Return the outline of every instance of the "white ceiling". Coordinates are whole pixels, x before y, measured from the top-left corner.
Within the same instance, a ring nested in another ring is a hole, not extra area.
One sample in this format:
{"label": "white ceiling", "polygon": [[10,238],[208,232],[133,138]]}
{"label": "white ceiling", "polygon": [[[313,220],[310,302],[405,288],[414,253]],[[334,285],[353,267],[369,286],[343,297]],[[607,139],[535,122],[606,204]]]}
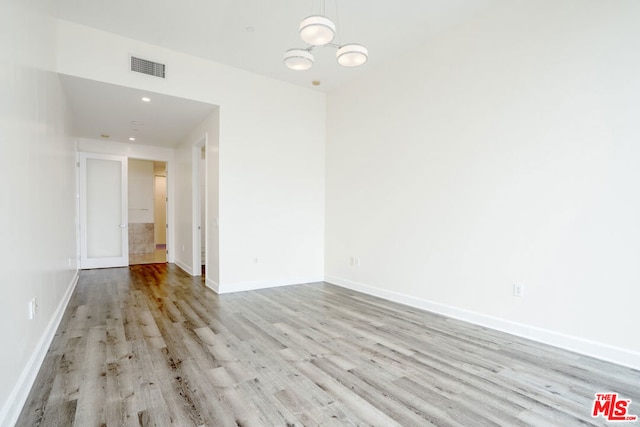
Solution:
{"label": "white ceiling", "polygon": [[479,12],[505,0],[324,0],[326,15],[338,25],[337,43],[361,43],[369,49],[370,61],[360,68],[348,69],[337,65],[333,48],[323,48],[315,50],[316,62],[310,71],[293,71],[286,68],[282,61],[283,54],[288,48],[305,47],[297,32],[300,21],[311,13],[319,13],[323,2],[319,0],[112,0],[56,0],[56,13],[59,18],[208,59],[310,88],[312,79],[322,81],[317,90],[328,91],[372,68],[423,43],[439,32],[459,24]]}
{"label": "white ceiling", "polygon": [[[204,120],[216,107],[210,104],[94,81],[61,74],[60,79],[66,95],[71,117],[72,135],[79,137],[172,148],[176,146],[193,128]],[[150,102],[143,102],[141,97],[148,97]],[[135,142],[128,141],[130,137],[136,138]]]}
{"label": "white ceiling", "polygon": [[[299,38],[297,30],[300,20],[313,13],[321,13],[322,0],[108,0],[57,0],[53,5],[56,17],[218,62],[298,85],[328,92],[372,69],[426,42],[438,33],[461,24],[474,15],[507,0],[325,0],[325,14],[338,25],[337,43],[361,43],[369,49],[369,61],[364,66],[353,69],[341,67],[335,62],[335,51],[331,48],[320,48],[314,51],[316,59],[314,67],[308,71],[292,71],[283,66],[282,57],[287,48],[306,47]],[[99,138],[102,133],[111,134],[110,140],[128,141],[132,120],[145,120],[144,126],[139,128],[139,143],[169,146],[175,146],[187,126],[196,124],[213,106],[156,94],[151,105],[140,105],[140,91],[63,76],[63,83],[73,109],[72,122],[76,136]],[[313,80],[321,81],[321,86],[311,86]]]}

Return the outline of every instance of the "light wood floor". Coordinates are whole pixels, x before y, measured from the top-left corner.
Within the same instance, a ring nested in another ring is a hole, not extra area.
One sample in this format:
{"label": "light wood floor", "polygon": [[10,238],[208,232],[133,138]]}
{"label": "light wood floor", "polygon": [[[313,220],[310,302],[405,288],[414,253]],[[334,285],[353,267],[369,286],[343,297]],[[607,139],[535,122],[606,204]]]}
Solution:
{"label": "light wood floor", "polygon": [[507,426],[542,425],[546,426],[607,425],[603,418],[591,418],[592,403],[596,392],[613,391],[633,401],[630,412],[640,416],[640,372],[417,310],[325,284],[310,284],[218,296],[204,287],[200,278],[192,278],[170,264],[84,271],[17,426],[169,426],[287,426],[291,425],[462,426],[502,425]]}
{"label": "light wood floor", "polygon": [[150,253],[142,254],[129,254],[129,264],[132,265],[144,264],[165,263],[167,262],[167,255],[165,246],[164,247],[156,248],[154,252]]}

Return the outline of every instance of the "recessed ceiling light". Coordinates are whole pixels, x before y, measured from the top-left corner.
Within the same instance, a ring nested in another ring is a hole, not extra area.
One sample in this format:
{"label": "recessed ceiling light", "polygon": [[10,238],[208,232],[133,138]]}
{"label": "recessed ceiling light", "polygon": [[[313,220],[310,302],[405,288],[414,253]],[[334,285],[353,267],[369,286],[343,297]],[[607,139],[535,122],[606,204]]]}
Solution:
{"label": "recessed ceiling light", "polygon": [[129,137],[130,142],[131,141],[135,141],[137,139],[134,137]]}
{"label": "recessed ceiling light", "polygon": [[139,126],[139,125],[143,125],[143,121],[133,120],[135,121],[131,121],[131,124]]}
{"label": "recessed ceiling light", "polygon": [[150,102],[151,100],[151,99],[147,97],[143,97],[141,98],[143,102]]}
{"label": "recessed ceiling light", "polygon": [[322,83],[321,82],[317,80],[313,80],[312,83],[312,85],[317,86],[318,86]]}

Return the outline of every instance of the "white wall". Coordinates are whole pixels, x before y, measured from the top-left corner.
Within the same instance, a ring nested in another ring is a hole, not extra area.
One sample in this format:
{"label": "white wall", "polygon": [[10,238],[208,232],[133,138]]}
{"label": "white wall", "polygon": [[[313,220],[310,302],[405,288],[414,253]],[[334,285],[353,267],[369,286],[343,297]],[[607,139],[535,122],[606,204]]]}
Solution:
{"label": "white wall", "polygon": [[[178,241],[180,246],[179,252],[180,258],[175,262],[188,272],[199,274],[200,265],[194,265],[193,228],[194,220],[193,199],[196,192],[202,198],[201,187],[193,187],[196,181],[192,162],[197,159],[200,170],[196,170],[200,177],[207,179],[205,197],[200,201],[207,215],[199,217],[205,224],[205,236],[200,243],[207,246],[208,251],[206,260],[207,268],[206,274],[207,284],[215,290],[219,290],[219,234],[218,229],[215,225],[219,214],[219,189],[218,185],[219,167],[218,161],[219,157],[219,110],[216,109],[196,127],[189,132],[181,142],[177,150],[178,165],[179,205],[178,215],[179,229]],[[201,149],[199,145],[203,140],[206,142],[205,149],[207,155],[206,164],[200,159]]]}
{"label": "white wall", "polygon": [[219,291],[220,277],[220,231],[218,226],[220,213],[220,185],[219,181],[220,171],[220,119],[219,109],[213,113],[209,120],[207,135],[207,144],[205,148],[206,156],[205,160],[206,164],[205,170],[206,182],[205,208],[206,250],[206,279],[207,285]]}
{"label": "white wall", "polygon": [[154,161],[132,159],[128,161],[128,209],[129,213],[128,218],[128,223],[154,223],[154,201],[155,197],[154,190]]}
{"label": "white wall", "polygon": [[[219,182],[220,266],[219,291],[224,292],[268,286],[319,280],[323,278],[324,254],[324,156],[326,98],[324,94],[277,81],[194,57],[60,20],[58,26],[58,69],[62,73],[206,102],[220,106],[219,127]],[[128,71],[127,57],[132,51],[137,55],[167,64],[168,78],[164,80]]]}
{"label": "white wall", "polygon": [[200,141],[200,138],[204,137],[204,133],[198,135],[194,141],[189,140],[181,142],[181,144],[176,150],[176,172],[175,176],[177,189],[175,201],[176,217],[176,254],[175,263],[188,273],[192,274],[196,274],[196,270],[193,264],[193,193],[192,185],[193,181],[193,156],[192,145]]}
{"label": "white wall", "polygon": [[167,202],[168,196],[167,189],[166,168],[166,164],[157,162],[153,165],[155,170],[154,177],[154,241],[156,245],[162,244],[166,246],[167,240],[167,214],[168,206]]}
{"label": "white wall", "polygon": [[[28,5],[35,8],[39,2],[3,1],[0,16],[0,171],[3,181],[0,187],[0,269],[2,273],[0,284],[0,340],[2,347],[0,354],[0,426],[13,425],[25,400],[53,336],[64,307],[77,278],[75,149],[72,141],[68,138],[66,104],[58,77],[52,70],[55,66],[55,23],[40,16],[40,10],[26,10]],[[38,312],[33,320],[28,319],[28,305],[33,296],[37,298]]]}
{"label": "white wall", "polygon": [[[546,0],[526,2],[509,2],[449,32],[421,48],[328,95],[326,275],[330,281],[571,348],[640,368],[640,341],[633,329],[640,321],[637,302],[640,298],[640,199],[638,195],[640,152],[640,54],[640,1]],[[523,299],[512,296],[513,283],[525,284]],[[361,266],[351,266],[351,257],[359,257]]]}

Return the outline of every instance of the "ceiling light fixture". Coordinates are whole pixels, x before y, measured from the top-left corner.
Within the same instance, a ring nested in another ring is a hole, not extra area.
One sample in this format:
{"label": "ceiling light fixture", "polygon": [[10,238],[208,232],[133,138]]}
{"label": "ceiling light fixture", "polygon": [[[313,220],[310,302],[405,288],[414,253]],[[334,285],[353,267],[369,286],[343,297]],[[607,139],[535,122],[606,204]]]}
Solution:
{"label": "ceiling light fixture", "polygon": [[356,67],[361,65],[365,63],[368,59],[368,53],[367,49],[363,46],[358,44],[348,44],[340,47],[337,51],[336,55],[338,63],[343,66],[348,67]]}
{"label": "ceiling light fixture", "polygon": [[143,97],[140,99],[144,102],[150,102],[151,100],[151,99],[147,97]]}
{"label": "ceiling light fixture", "polygon": [[303,49],[291,49],[285,52],[284,61],[288,68],[293,70],[302,71],[310,69],[314,63],[314,58],[312,54],[307,50]]}
{"label": "ceiling light fixture", "polygon": [[[368,58],[368,49],[361,45],[352,43],[343,45],[331,43],[336,35],[336,27],[334,23],[324,15],[324,0],[321,0],[321,6],[322,14],[311,15],[303,19],[299,26],[299,32],[301,39],[309,45],[307,48],[298,48],[290,49],[285,52],[283,60],[286,66],[292,70],[301,71],[310,69],[314,63],[314,57],[311,51],[319,47],[332,47],[337,49],[336,55],[336,59],[339,64],[346,67],[355,67],[360,66],[367,62]],[[337,2],[336,4],[336,16],[337,14]]]}
{"label": "ceiling light fixture", "polygon": [[307,43],[314,46],[322,46],[328,44],[334,39],[336,27],[331,20],[324,16],[318,15],[307,16],[300,24],[299,31],[301,39]]}
{"label": "ceiling light fixture", "polygon": [[137,139],[134,137],[129,137],[129,141],[134,141]]}

